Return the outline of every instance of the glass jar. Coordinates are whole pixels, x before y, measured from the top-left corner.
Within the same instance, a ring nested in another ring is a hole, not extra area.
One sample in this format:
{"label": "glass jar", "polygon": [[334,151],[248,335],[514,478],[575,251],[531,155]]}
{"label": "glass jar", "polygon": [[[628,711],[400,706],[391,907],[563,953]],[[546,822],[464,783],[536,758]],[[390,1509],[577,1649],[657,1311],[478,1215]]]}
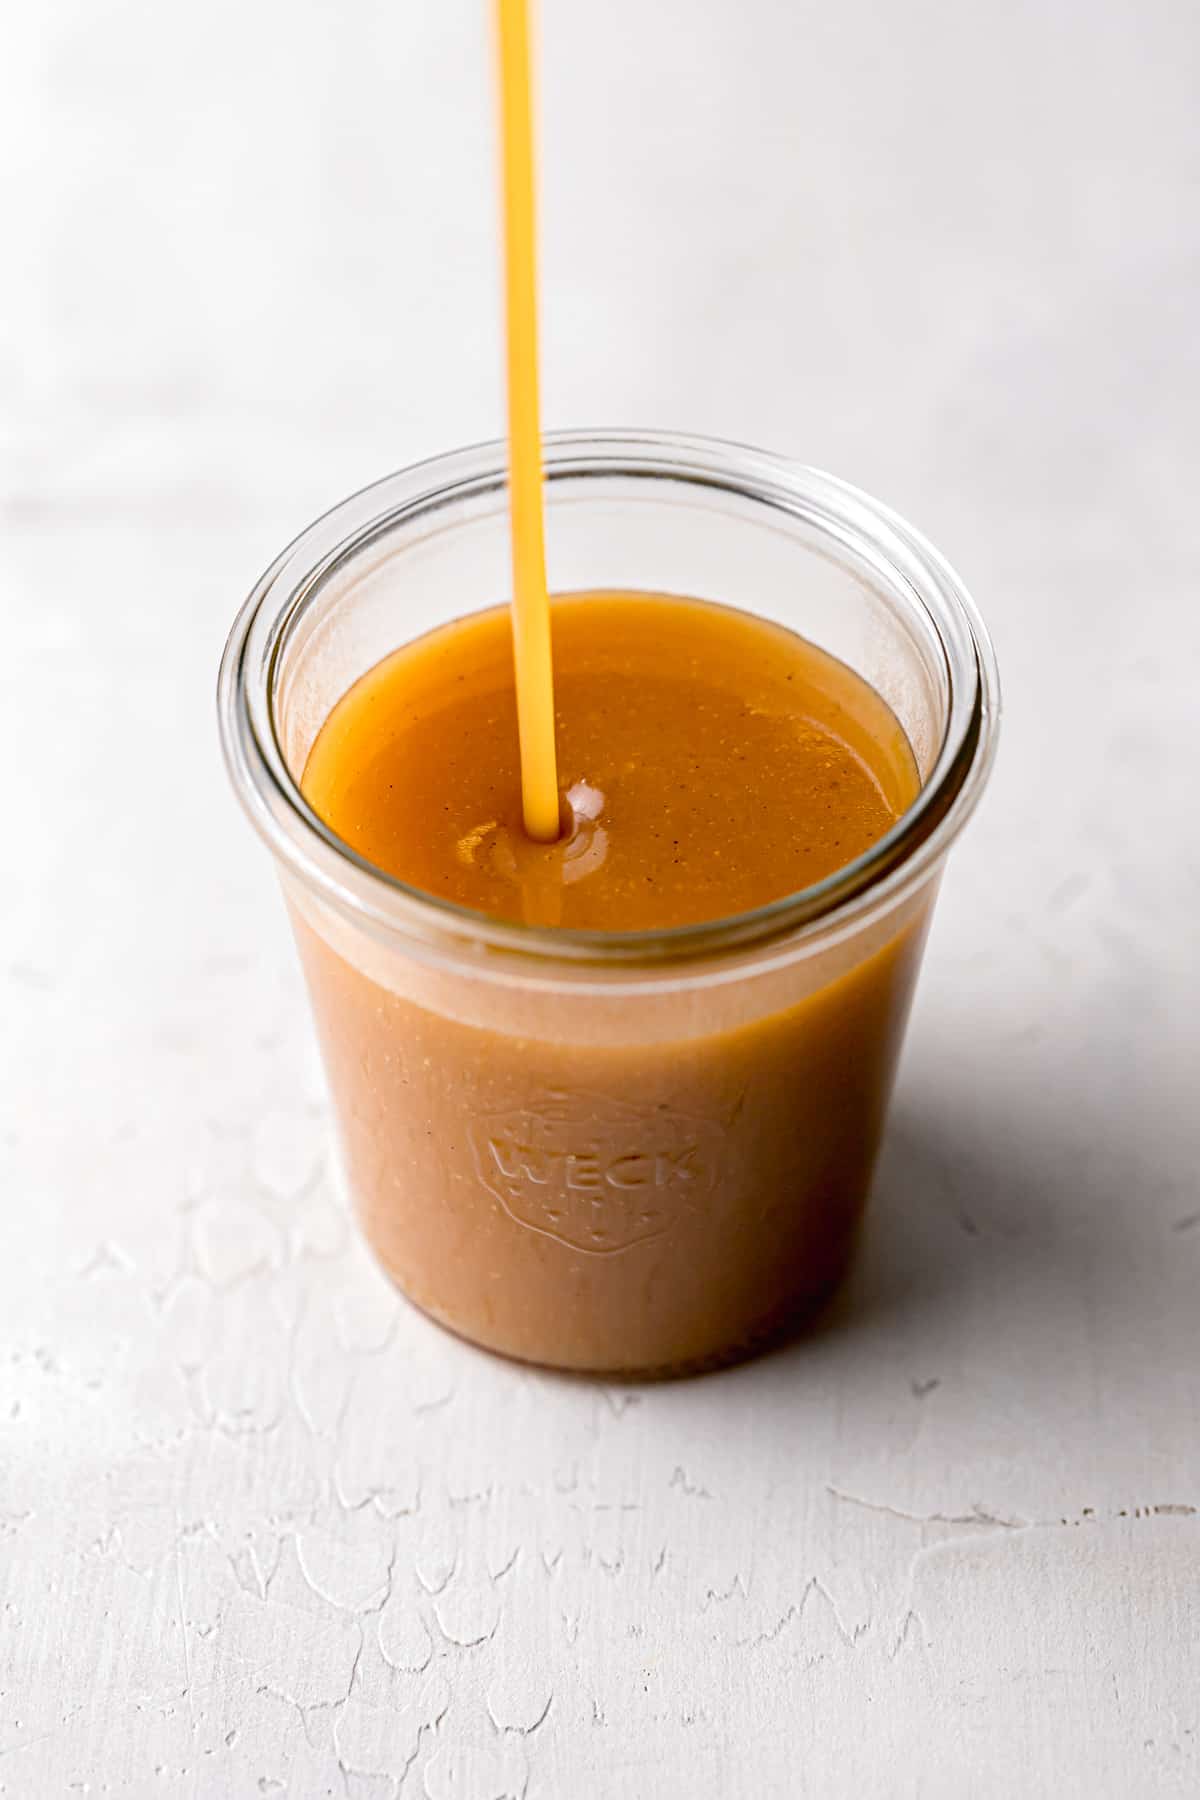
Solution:
{"label": "glass jar", "polygon": [[927,926],[945,856],[980,795],[995,748],[999,694],[991,645],[964,588],[937,552],[894,513],[832,477],[746,448],[670,434],[551,434],[544,445],[551,591],[618,589],[718,600],[783,624],[847,663],[885,698],[909,736],[923,783],[913,805],[867,853],[814,886],[740,917],[658,932],[588,933],[500,923],[412,889],[360,859],[308,807],[298,785],[316,732],[349,686],[395,647],[452,618],[503,601],[509,591],[506,456],[501,444],[466,450],[401,471],[333,509],[302,534],[264,575],[236,620],[221,667],[219,705],[224,752],[239,797],[276,859],[311,992],[350,1192],[364,1232],[385,1268],[414,1303],[464,1337],[522,1360],[582,1371],[658,1375],[705,1367],[751,1351],[813,1309],[844,1273],[862,1215]]}

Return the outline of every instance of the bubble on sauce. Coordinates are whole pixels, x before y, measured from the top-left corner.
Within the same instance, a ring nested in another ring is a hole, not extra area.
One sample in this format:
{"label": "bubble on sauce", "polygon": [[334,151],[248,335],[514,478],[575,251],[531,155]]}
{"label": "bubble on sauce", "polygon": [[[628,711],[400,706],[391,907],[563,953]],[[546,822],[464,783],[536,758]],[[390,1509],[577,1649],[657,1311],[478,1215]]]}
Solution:
{"label": "bubble on sauce", "polygon": [[562,876],[565,884],[573,884],[602,868],[607,856],[608,832],[600,823],[605,802],[603,793],[583,780],[574,784],[565,796],[571,813],[572,828],[562,847]]}
{"label": "bubble on sauce", "polygon": [[580,820],[595,821],[601,817],[605,802],[605,797],[602,791],[581,780],[573,785],[567,792],[565,797],[573,824],[577,825]]}

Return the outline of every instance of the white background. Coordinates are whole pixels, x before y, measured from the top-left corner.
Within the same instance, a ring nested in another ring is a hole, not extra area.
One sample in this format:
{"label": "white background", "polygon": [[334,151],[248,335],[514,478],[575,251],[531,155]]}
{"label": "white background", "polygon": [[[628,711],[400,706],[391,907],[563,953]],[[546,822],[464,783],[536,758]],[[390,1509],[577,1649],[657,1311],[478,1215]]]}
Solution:
{"label": "white background", "polygon": [[0,771],[0,1794],[755,1800],[763,1796],[1193,1796],[1200,1787],[1200,1056],[1196,822],[1199,17],[1190,0],[935,0],[545,1],[545,422],[670,425],[758,442],[845,474],[912,516],[957,562],[994,630],[1006,685],[1007,721],[993,789],[952,864],[915,1013],[862,1263],[826,1331],[754,1366],[689,1384],[618,1391],[515,1370],[454,1343],[398,1303],[360,1249],[328,1179],[324,1104],[297,973],[269,869],[223,785],[211,699],[222,636],[256,573],[316,510],[393,466],[497,431],[501,420],[489,73],[483,0],[179,5],[49,0],[8,10],[0,88]]}

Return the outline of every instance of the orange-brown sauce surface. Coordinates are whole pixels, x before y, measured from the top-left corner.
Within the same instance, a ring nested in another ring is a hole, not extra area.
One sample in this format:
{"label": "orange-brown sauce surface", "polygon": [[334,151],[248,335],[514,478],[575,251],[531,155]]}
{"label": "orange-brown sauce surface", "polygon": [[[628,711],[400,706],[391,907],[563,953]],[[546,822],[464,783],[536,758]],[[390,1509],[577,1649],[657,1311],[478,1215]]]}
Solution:
{"label": "orange-brown sauce surface", "polygon": [[510,614],[503,607],[469,616],[396,651],[361,678],[336,706],[313,744],[301,785],[313,809],[361,856],[415,888],[495,917],[583,929],[622,931],[663,928],[736,915],[813,884],[858,856],[886,831],[915,796],[919,781],[909,744],[883,699],[845,666],[788,631],[729,608],[692,600],[617,592],[556,598],[552,614],[559,771],[567,828],[557,844],[536,846],[523,833]]}

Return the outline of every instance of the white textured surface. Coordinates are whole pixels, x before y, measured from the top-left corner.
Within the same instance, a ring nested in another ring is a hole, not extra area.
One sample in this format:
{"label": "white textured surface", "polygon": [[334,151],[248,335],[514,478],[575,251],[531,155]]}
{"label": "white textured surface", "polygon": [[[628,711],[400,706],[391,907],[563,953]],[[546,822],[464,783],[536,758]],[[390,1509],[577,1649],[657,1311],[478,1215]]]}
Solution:
{"label": "white textured surface", "polygon": [[175,7],[48,0],[10,20],[0,91],[4,185],[0,727],[5,825],[0,907],[0,1792],[433,1800],[1195,1794],[1200,1788],[1200,1297],[1197,723],[1197,12],[1186,0],[794,5],[547,0],[547,421],[673,424],[762,442],[851,475],[916,518],[962,567],[995,631],[1007,686],[1008,723],[992,794],[952,865],[913,1025],[862,1265],[828,1330],[755,1366],[690,1384],[621,1392],[517,1371],[450,1341],[398,1303],[368,1263],[328,1189],[323,1102],[297,973],[266,863],[224,791],[210,698],[223,631],[255,573],[316,508],[390,466],[495,430],[499,415],[487,72],[473,1]]}

